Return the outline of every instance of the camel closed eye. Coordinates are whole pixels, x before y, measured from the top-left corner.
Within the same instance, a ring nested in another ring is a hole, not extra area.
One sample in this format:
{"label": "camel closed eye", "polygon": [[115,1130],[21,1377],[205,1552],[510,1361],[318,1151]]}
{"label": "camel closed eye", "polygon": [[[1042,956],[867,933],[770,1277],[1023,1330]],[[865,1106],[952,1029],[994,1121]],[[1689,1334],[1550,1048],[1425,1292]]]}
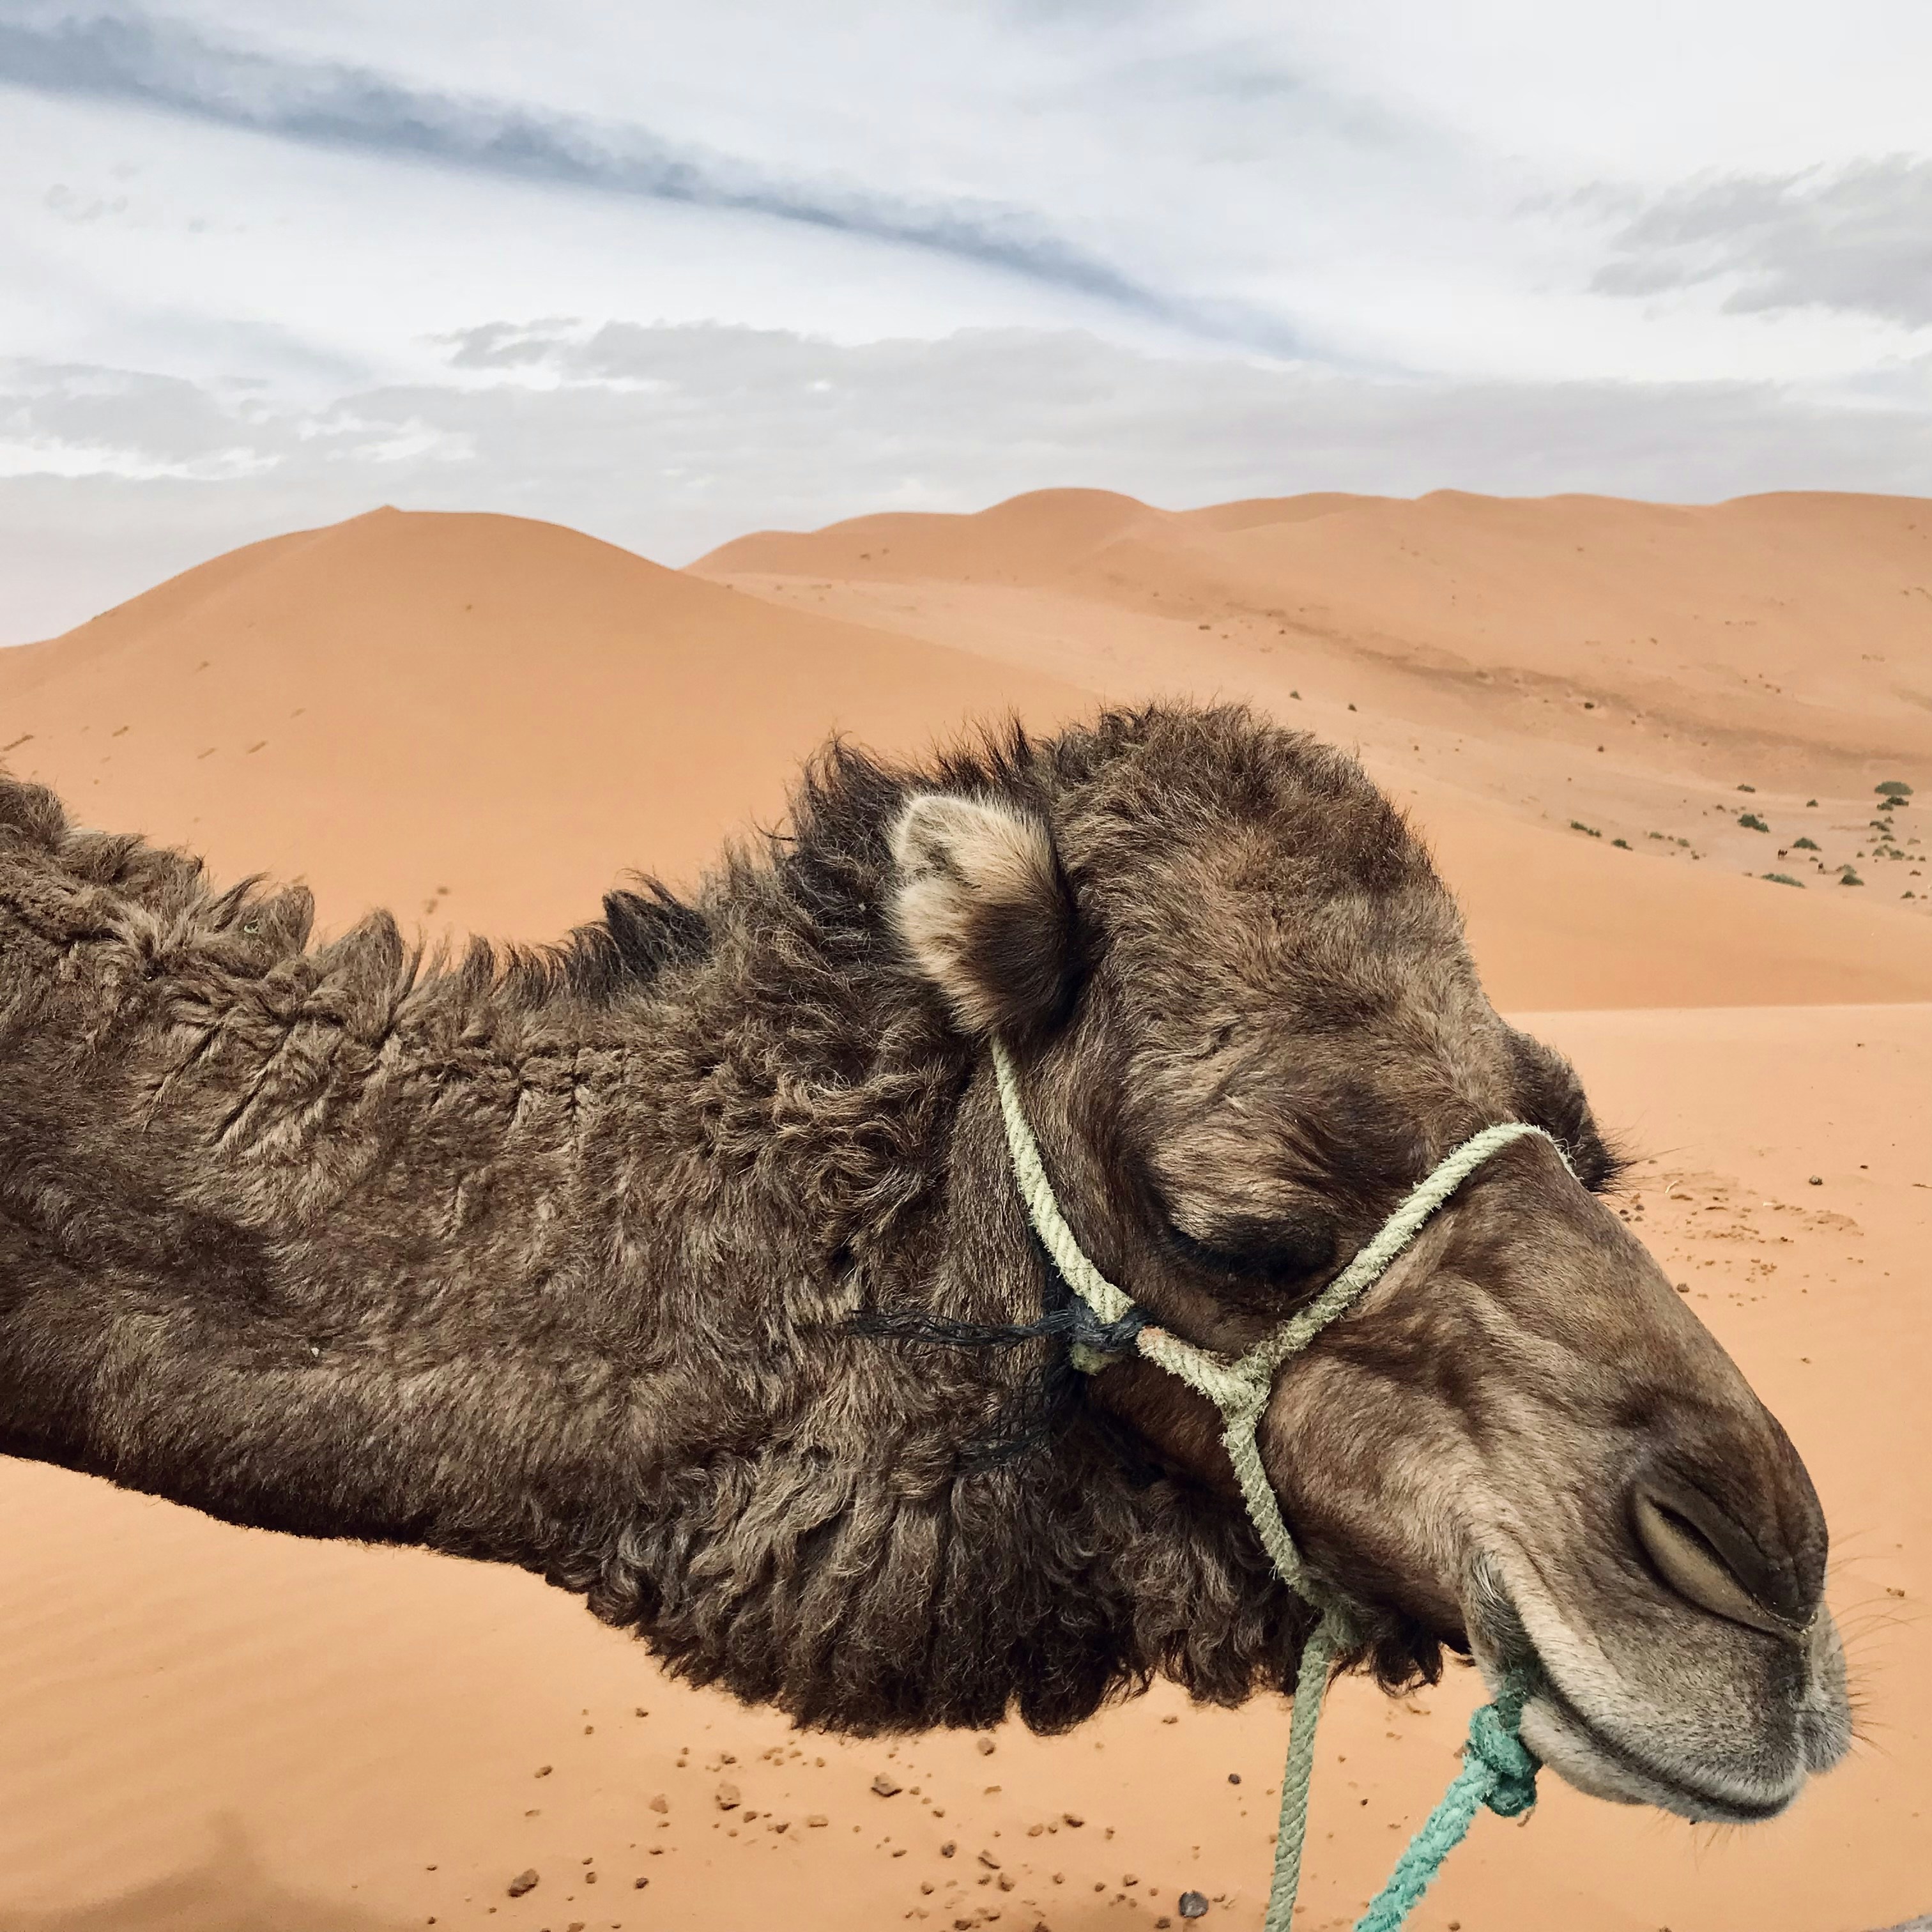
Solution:
{"label": "camel closed eye", "polygon": [[1310,1285],[1331,1266],[1336,1257],[1336,1236],[1334,1226],[1318,1221],[1220,1228],[1210,1234],[1194,1235],[1170,1218],[1166,1229],[1172,1247],[1190,1266],[1240,1292],[1243,1288],[1298,1289]]}

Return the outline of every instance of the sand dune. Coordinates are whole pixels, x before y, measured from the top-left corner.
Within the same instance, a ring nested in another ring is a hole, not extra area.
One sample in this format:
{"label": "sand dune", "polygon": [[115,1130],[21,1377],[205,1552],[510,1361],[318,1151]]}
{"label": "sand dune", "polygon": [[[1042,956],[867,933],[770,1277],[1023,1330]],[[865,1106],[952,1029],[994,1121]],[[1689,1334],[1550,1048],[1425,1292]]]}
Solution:
{"label": "sand dune", "polygon": [[[1718,1838],[1551,1788],[1528,1828],[1483,1820],[1416,1924],[1855,1932],[1925,1908],[1932,1681],[1920,1652],[1932,1574],[1932,1480],[1920,1447],[1932,1168],[1932,922],[1920,917],[1917,797],[1874,857],[1874,783],[1928,774],[1932,506],[1886,500],[1778,497],[1692,511],[1581,500],[1290,498],[1169,514],[1103,491],[1059,491],[963,518],[872,517],[812,535],[748,537],[680,574],[559,528],[502,518],[377,514],[219,558],[50,643],[0,654],[0,759],[54,783],[88,820],[196,846],[221,872],[307,876],[336,926],[382,902],[428,932],[562,932],[628,866],[689,878],[727,835],[776,816],[794,764],[832,728],[909,752],[970,716],[1013,709],[1042,727],[1106,700],[1222,692],[1352,743],[1429,830],[1496,996],[1574,1054],[1611,1127],[1645,1156],[1624,1208],[1786,1423],[1810,1461],[1838,1538],[1834,1603],[1850,1627],[1872,1741],[1776,1825]],[[0,1775],[0,1932],[400,1932],[404,1927],[952,1926],[1095,1932],[1170,1916],[1183,1886],[1210,1896],[1210,1928],[1259,1924],[1285,1713],[1200,1713],[1162,1690],[1066,1739],[938,1738],[890,1747],[816,1738],[662,1681],[638,1648],[530,1578],[404,1553],[310,1545],[237,1531],[58,1472],[0,1464],[0,1629],[12,1686]],[[1323,1742],[1304,1923],[1346,1924],[1446,1778],[1473,1690],[1466,1674],[1404,1705],[1347,1685]],[[1804,891],[1744,876],[1788,866]]]}
{"label": "sand dune", "polygon": [[382,512],[253,547],[187,573],[58,640],[0,656],[0,755],[16,772],[46,778],[87,821],[195,847],[224,878],[262,870],[308,879],[334,924],[382,904],[433,931],[452,927],[538,940],[596,914],[602,892],[632,866],[688,879],[730,834],[777,820],[796,766],[836,728],[886,751],[909,752],[1003,704],[1040,723],[1089,705],[1086,693],[1024,672],[992,680],[982,661],[950,650],[772,607],[556,526],[511,518]]}
{"label": "sand dune", "polygon": [[1335,646],[1402,672],[1440,693],[1479,686],[1486,712],[1501,699],[1595,700],[1600,718],[1565,716],[1577,744],[1613,732],[1662,756],[1688,754],[1715,734],[1730,756],[1753,746],[1767,778],[1787,776],[1798,759],[1870,784],[1932,752],[1932,506],[1917,499],[1784,494],[1692,508],[1582,496],[1516,501],[1442,491],[1415,501],[1327,496],[1268,500],[1172,514],[1098,493],[1067,490],[1022,497],[973,517],[872,517],[809,535],[754,535],[721,548],[693,567],[710,578],[817,574],[863,582],[982,581],[1074,592],[1136,610],[1185,619],[1267,618],[1288,648]]}

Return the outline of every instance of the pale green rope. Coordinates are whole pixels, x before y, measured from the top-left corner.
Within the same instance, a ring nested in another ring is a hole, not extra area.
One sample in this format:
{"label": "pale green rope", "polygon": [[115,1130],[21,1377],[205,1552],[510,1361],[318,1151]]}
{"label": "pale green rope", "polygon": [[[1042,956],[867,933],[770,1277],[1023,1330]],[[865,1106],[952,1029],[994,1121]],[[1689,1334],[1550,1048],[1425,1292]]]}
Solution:
{"label": "pale green rope", "polygon": [[[1298,1671],[1272,1888],[1263,1932],[1288,1932],[1300,1878],[1318,1723],[1334,1661],[1352,1640],[1346,1611],[1310,1576],[1263,1466],[1257,1434],[1277,1370],[1378,1280],[1438,1209],[1476,1169],[1502,1148],[1528,1136],[1556,1142],[1542,1128],[1512,1121],[1486,1127],[1450,1152],[1392,1213],[1378,1232],[1326,1288],[1267,1340],[1231,1363],[1152,1324],[1139,1328],[1132,1346],[1215,1404],[1223,1419],[1222,1441],[1256,1533],[1282,1583],[1323,1612],[1305,1643]],[[1512,1816],[1534,1803],[1536,1760],[1516,1735],[1528,1683],[1513,1676],[1473,1719],[1464,1769],[1404,1852],[1390,1882],[1357,1927],[1357,1932],[1395,1932],[1483,1804]],[[1085,1254],[1062,1214],[1021,1100],[1016,1070],[1004,1044],[994,1040],[992,1053],[1007,1143],[1028,1216],[1061,1276],[1104,1324],[1118,1324],[1135,1310],[1132,1298],[1107,1279]],[[1094,1372],[1113,1358],[1079,1345],[1072,1351],[1076,1366]]]}
{"label": "pale green rope", "polygon": [[1340,1646],[1337,1629],[1326,1616],[1305,1640],[1298,1666],[1282,1782],[1274,1864],[1264,1932],[1287,1932],[1298,1892],[1312,1782],[1317,1730],[1334,1661]]}

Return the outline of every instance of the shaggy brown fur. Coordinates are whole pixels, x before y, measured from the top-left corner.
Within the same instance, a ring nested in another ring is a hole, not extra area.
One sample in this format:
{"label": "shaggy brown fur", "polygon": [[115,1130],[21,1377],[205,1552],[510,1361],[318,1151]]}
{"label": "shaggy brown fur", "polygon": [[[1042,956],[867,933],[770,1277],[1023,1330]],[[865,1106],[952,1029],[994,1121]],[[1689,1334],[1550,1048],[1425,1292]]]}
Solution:
{"label": "shaggy brown fur", "polygon": [[[414,958],[386,915],[313,950],[305,892],[210,890],[194,860],[70,825],[47,791],[0,783],[0,1446],[271,1529],[402,1543],[530,1568],[643,1636],[680,1672],[855,1731],[998,1721],[1061,1728],[1159,1672],[1224,1703],[1290,1682],[1308,1613],[1270,1580],[1196,1404],[1150,1372],[1081,1382],[1052,1336],[1010,1348],[956,1348],[861,1333],[867,1311],[1013,1324],[1066,1306],[1014,1195],[977,1024],[1031,1028],[1038,1123],[1082,1238],[1166,1322],[1215,1346],[1240,1346],[1328,1276],[1445,1148],[1489,1118],[1546,1124],[1594,1184],[1610,1167],[1569,1070],[1491,1012],[1421,847],[1351,760],[1238,711],[1152,709],[1036,741],[1015,733],[914,773],[835,746],[804,781],[787,835],[729,858],[688,906],[652,886],[551,953],[502,955],[480,944],[452,968]],[[1306,1504],[1316,1558],[1378,1615],[1375,1662],[1397,1680],[1463,1636],[1460,1611],[1366,1551],[1354,1570]],[[932,912],[933,874],[974,890],[972,824],[908,812],[931,792],[980,803],[1037,836],[997,833],[977,938]],[[1442,1360],[1406,1367],[1439,1398],[1462,1370]]]}

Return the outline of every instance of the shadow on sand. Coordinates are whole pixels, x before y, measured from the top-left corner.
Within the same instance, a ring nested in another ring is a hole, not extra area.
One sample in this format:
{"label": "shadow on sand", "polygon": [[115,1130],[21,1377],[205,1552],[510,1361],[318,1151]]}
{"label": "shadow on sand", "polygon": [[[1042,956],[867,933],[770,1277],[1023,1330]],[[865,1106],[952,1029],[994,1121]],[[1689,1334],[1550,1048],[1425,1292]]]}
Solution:
{"label": "shadow on sand", "polygon": [[0,1904],[0,1932],[416,1932],[421,1921],[382,1916],[353,1904],[322,1900],[288,1891],[263,1871],[242,1832],[232,1820],[218,1824],[215,1846],[196,1866],[130,1892],[80,1906],[28,1912]]}

